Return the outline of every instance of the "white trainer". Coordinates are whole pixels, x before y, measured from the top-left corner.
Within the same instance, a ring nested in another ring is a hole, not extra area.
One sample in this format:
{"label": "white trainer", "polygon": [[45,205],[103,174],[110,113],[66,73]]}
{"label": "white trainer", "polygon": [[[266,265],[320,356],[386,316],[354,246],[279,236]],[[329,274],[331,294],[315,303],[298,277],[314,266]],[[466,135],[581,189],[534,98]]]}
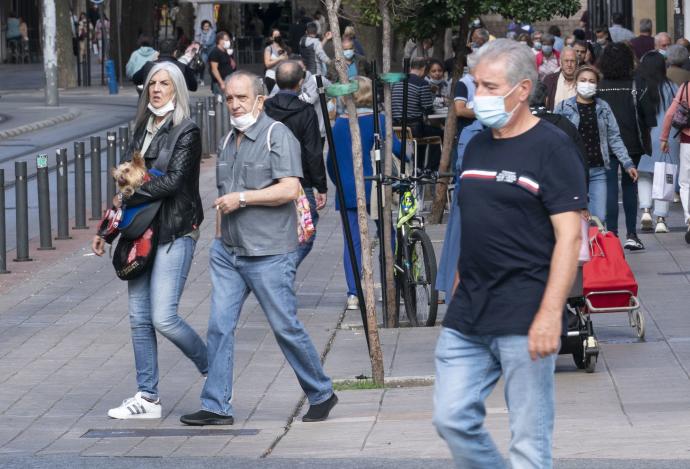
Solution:
{"label": "white trainer", "polygon": [[351,295],[349,296],[348,296],[346,309],[349,310],[356,310],[359,308],[359,304],[358,297],[355,295]]}
{"label": "white trainer", "polygon": [[657,222],[655,230],[655,233],[669,233],[669,230],[667,226],[663,217],[659,217],[658,219],[657,217]]}
{"label": "white trainer", "polygon": [[127,399],[118,407],[110,409],[107,414],[110,418],[117,419],[154,419],[161,418],[162,412],[162,407],[159,399],[155,402],[151,402],[143,398],[141,392],[137,392],[135,396]]}
{"label": "white trainer", "polygon": [[653,222],[652,217],[648,209],[644,209],[644,211],[641,217],[641,227],[642,231],[652,231],[653,227]]}

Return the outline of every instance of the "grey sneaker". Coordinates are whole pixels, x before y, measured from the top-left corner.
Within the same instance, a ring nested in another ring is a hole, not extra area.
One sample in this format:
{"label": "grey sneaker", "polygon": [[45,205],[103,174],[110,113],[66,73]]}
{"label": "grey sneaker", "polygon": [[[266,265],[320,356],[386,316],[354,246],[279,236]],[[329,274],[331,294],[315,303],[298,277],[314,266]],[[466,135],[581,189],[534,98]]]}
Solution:
{"label": "grey sneaker", "polygon": [[643,213],[641,217],[641,227],[642,231],[651,232],[653,229],[653,221],[649,209],[643,209]]}
{"label": "grey sneaker", "polygon": [[359,309],[359,304],[358,297],[355,295],[349,295],[347,300],[347,304],[346,309],[349,310],[355,310]]}

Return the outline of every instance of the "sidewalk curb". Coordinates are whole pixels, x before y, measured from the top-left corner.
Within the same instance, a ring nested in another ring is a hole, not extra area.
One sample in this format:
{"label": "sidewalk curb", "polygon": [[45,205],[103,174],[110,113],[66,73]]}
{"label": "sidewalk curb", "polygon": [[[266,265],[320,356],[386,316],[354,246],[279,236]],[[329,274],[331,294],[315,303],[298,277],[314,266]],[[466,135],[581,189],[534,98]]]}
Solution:
{"label": "sidewalk curb", "polygon": [[3,131],[0,131],[0,141],[10,138],[18,136],[22,134],[49,127],[72,120],[79,116],[81,112],[76,108],[68,108],[68,112],[55,117],[27,124]]}

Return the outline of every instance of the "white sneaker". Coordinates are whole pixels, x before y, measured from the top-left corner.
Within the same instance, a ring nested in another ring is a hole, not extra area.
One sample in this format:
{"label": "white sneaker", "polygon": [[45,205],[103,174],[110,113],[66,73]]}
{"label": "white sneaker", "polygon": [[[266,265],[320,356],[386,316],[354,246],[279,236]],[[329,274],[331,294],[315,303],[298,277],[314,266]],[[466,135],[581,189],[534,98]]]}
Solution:
{"label": "white sneaker", "polygon": [[679,203],[681,202],[679,193],[675,192],[677,193],[674,193],[674,197],[673,202],[675,203]]}
{"label": "white sneaker", "polygon": [[655,229],[655,233],[669,233],[669,230],[667,226],[663,217],[658,217],[657,220],[656,228]]}
{"label": "white sneaker", "polygon": [[137,392],[134,397],[126,399],[119,407],[113,408],[108,411],[108,416],[114,419],[154,419],[161,418],[162,412],[162,407],[159,399],[155,402],[151,402],[143,398],[141,392]]}
{"label": "white sneaker", "polygon": [[653,227],[653,222],[652,217],[648,209],[644,209],[644,211],[641,217],[641,227],[642,231],[652,231]]}
{"label": "white sneaker", "polygon": [[349,310],[355,310],[359,309],[359,304],[358,297],[355,295],[351,295],[349,296],[348,296],[346,309]]}

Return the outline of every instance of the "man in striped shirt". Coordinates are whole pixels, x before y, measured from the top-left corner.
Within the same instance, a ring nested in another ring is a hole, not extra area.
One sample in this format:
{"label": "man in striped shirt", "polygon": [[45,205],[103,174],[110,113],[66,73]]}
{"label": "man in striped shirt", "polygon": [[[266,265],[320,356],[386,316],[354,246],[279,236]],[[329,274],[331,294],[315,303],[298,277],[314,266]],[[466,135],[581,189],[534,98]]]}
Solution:
{"label": "man in striped shirt", "polygon": [[[429,84],[424,78],[426,70],[426,59],[419,57],[411,60],[408,78],[407,125],[411,130],[414,138],[423,137],[438,136],[442,138],[444,131],[440,128],[427,125],[424,121],[424,116],[433,111],[433,101],[434,97]],[[392,88],[392,112],[394,125],[398,126],[402,125],[403,103],[403,82],[396,82]],[[430,147],[426,169],[437,170],[440,162],[440,148],[437,144]],[[422,167],[424,163],[425,146],[418,146],[418,166]]]}

